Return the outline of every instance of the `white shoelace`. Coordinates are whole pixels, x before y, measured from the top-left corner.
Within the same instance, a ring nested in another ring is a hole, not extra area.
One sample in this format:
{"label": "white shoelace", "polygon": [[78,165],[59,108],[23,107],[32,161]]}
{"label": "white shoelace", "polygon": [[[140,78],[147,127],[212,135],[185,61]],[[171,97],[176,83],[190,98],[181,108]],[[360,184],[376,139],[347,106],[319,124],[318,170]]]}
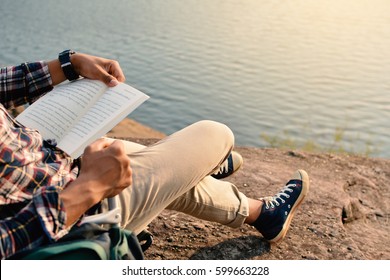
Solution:
{"label": "white shoelace", "polygon": [[217,170],[214,174],[216,175],[226,173],[229,171],[229,160],[227,159],[220,165],[219,170]]}
{"label": "white shoelace", "polygon": [[289,199],[290,195],[286,193],[287,191],[291,193],[293,192],[293,190],[289,188],[297,186],[295,185],[297,184],[289,184],[285,186],[279,193],[272,197],[265,197],[261,198],[266,204],[266,209],[273,208],[275,208],[275,205],[278,206],[281,204],[276,200],[279,199],[280,199],[281,203],[285,203],[285,201],[282,197],[282,196]]}

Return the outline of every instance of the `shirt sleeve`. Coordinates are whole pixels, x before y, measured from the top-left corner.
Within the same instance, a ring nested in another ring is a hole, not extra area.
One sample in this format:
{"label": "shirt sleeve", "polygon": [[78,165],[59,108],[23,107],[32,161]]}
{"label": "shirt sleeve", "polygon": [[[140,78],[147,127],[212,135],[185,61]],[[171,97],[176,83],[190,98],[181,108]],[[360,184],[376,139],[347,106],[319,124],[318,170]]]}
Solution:
{"label": "shirt sleeve", "polygon": [[1,235],[0,254],[2,260],[16,253],[24,250],[36,248],[43,243],[51,243],[56,241],[68,233],[66,226],[66,213],[62,202],[58,196],[63,187],[50,186],[39,188],[34,195],[32,201],[15,216],[0,221],[0,231]]}
{"label": "shirt sleeve", "polygon": [[0,68],[0,102],[8,109],[28,103],[32,103],[42,95],[53,89],[52,81],[48,66],[46,62],[42,61],[40,62],[28,63],[24,63],[18,66],[11,66]]}

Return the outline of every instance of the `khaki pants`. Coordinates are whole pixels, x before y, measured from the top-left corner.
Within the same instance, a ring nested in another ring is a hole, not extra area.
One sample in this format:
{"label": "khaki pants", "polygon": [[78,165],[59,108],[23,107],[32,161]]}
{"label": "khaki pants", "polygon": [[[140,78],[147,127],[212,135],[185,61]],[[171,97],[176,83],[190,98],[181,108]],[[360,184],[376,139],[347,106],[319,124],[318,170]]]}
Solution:
{"label": "khaki pants", "polygon": [[201,219],[217,222],[232,227],[238,227],[242,225],[248,215],[248,201],[246,196],[239,192],[236,186],[229,182],[215,179],[210,176],[228,156],[234,145],[234,135],[226,125],[211,121],[200,121],[177,132],[153,145],[146,147],[132,142],[124,141],[126,151],[130,157],[133,174],[133,184],[119,195],[120,206],[122,210],[122,225],[137,234],[142,230],[165,209],[169,209],[179,211]]}

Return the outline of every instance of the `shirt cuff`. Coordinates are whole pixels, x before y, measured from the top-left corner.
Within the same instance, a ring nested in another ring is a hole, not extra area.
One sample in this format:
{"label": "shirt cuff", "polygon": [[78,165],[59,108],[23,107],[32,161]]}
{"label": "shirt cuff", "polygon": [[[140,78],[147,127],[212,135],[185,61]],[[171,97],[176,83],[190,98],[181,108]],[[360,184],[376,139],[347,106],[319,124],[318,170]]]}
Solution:
{"label": "shirt cuff", "polygon": [[59,196],[59,194],[62,188],[55,186],[51,186],[49,187],[44,187],[40,188],[35,192],[33,197],[33,201],[40,223],[49,240],[52,242],[56,241],[68,233],[68,229],[66,227],[66,213],[62,202]]}
{"label": "shirt cuff", "polygon": [[29,102],[32,103],[38,99],[39,97],[53,89],[51,76],[49,70],[48,64],[44,61],[38,61],[40,62],[26,63],[22,64],[22,68],[24,72],[26,78],[26,82]]}

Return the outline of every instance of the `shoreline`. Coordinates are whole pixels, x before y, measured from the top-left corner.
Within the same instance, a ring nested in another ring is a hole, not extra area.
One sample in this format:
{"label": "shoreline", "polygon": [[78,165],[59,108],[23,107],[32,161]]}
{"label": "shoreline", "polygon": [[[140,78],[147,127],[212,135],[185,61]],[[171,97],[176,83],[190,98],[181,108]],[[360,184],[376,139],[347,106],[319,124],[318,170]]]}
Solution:
{"label": "shoreline", "polygon": [[129,138],[148,139],[146,138],[161,139],[167,135],[150,127],[140,123],[132,119],[125,118],[109,132],[108,132],[106,136],[112,138]]}

